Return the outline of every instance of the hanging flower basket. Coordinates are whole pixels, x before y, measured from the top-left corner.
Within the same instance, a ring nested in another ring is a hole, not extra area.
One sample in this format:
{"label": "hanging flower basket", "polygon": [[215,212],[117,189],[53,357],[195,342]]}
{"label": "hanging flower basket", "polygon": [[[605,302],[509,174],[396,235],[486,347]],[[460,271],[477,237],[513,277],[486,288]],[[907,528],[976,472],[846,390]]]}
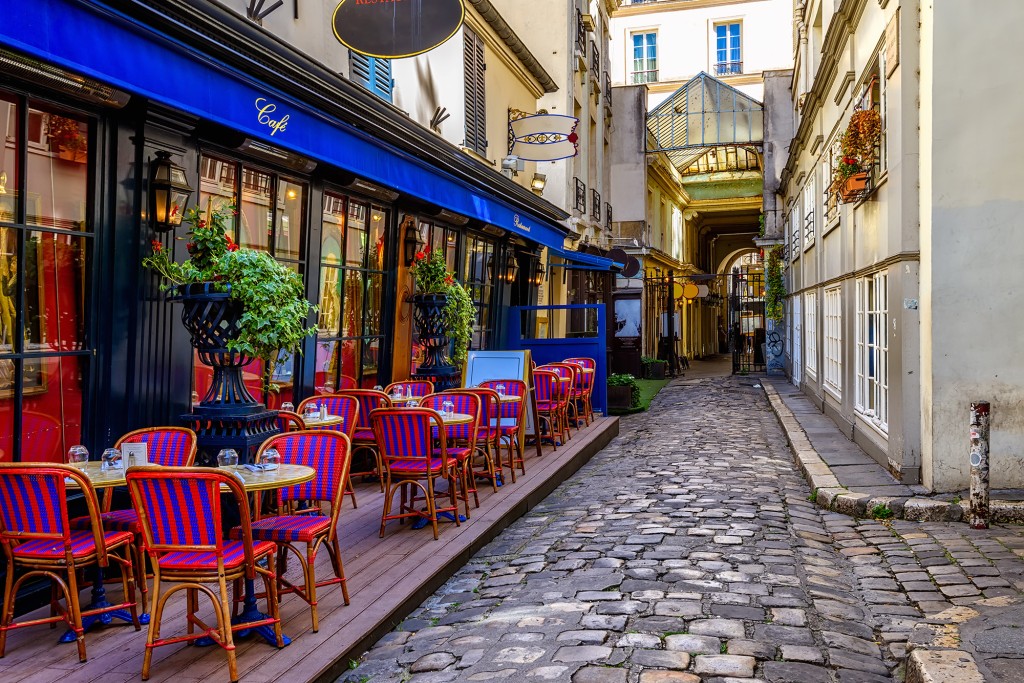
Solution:
{"label": "hanging flower basket", "polygon": [[869,175],[867,171],[861,171],[851,175],[844,180],[839,190],[840,199],[844,203],[855,201],[866,194],[869,182]]}

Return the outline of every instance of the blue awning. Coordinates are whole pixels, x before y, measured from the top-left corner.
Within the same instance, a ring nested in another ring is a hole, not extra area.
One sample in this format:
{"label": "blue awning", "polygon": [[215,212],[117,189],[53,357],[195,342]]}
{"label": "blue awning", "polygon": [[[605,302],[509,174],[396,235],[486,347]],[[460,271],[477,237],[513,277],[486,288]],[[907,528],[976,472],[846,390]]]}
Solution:
{"label": "blue awning", "polygon": [[561,247],[566,230],[553,222],[519,209],[349,125],[295,100],[178,42],[156,33],[111,9],[69,0],[5,0],[0,28],[0,44],[117,87],[238,130],[255,139],[343,168],[371,181],[455,212],[507,230],[547,247]]}
{"label": "blue awning", "polygon": [[568,262],[563,264],[557,263],[549,263],[550,266],[581,270],[608,271],[613,269],[617,270],[622,267],[618,264],[610,259],[582,252],[567,250],[561,247],[549,247],[551,255],[558,256]]}

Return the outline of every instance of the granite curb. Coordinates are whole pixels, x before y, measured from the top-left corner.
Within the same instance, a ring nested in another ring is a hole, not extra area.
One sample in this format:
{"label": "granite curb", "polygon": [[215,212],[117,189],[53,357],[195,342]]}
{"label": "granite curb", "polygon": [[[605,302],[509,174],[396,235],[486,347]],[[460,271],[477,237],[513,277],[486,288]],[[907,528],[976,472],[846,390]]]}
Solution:
{"label": "granite curb", "polygon": [[[872,512],[883,508],[893,513],[885,518],[927,522],[965,522],[967,508],[957,503],[924,496],[903,497],[852,492],[842,485],[830,466],[820,456],[813,446],[798,419],[786,404],[774,386],[763,380],[760,384],[793,452],[795,461],[812,490],[812,502],[822,508],[857,518],[879,517]],[[1024,523],[1024,501],[991,500],[991,523]]]}

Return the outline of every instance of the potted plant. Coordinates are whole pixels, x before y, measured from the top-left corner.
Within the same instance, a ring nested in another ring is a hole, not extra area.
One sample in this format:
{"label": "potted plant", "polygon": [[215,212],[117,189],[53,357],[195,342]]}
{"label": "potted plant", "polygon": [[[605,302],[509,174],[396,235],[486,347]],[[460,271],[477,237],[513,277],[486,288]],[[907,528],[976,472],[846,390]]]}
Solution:
{"label": "potted plant", "polygon": [[[428,247],[416,253],[411,266],[416,292],[411,298],[414,308],[413,318],[419,339],[425,350],[425,361],[420,364],[414,377],[430,379],[438,390],[453,388],[458,384],[458,369],[466,361],[476,310],[468,293],[448,269],[444,253],[440,250],[432,250]],[[452,354],[450,361],[447,354],[451,344]]]}
{"label": "potted plant", "polygon": [[83,163],[87,161],[87,149],[88,143],[85,135],[82,131],[78,121],[67,117],[56,115],[50,115],[47,130],[47,135],[50,141],[51,149],[56,151],[59,159]]}
{"label": "potted plant", "polygon": [[265,362],[265,378],[270,376],[273,364],[286,361],[291,353],[298,351],[303,340],[316,333],[316,327],[305,327],[312,306],[304,297],[302,278],[264,252],[238,247],[226,230],[227,214],[208,205],[205,217],[196,207],[187,212],[183,222],[191,226],[187,248],[189,259],[182,263],[173,262],[160,241],[152,241],[152,254],[143,259],[143,264],[163,277],[162,289],[184,304],[182,319],[201,362],[214,368],[212,386],[199,405],[205,413],[241,413],[263,410],[243,384],[241,368],[257,358]]}
{"label": "potted plant", "polygon": [[642,356],[641,360],[643,377],[647,379],[655,379],[660,380],[665,379],[667,370],[667,361],[660,360],[654,357]]}
{"label": "potted plant", "polygon": [[618,411],[627,411],[640,406],[640,389],[634,377],[629,374],[615,374],[608,377],[607,382],[607,396],[609,412]]}
{"label": "potted plant", "polygon": [[837,159],[832,179],[831,190],[838,193],[845,203],[860,196],[867,188],[870,168],[874,160],[876,146],[881,136],[881,117],[876,109],[856,110],[852,115],[846,131],[840,136],[840,153]]}

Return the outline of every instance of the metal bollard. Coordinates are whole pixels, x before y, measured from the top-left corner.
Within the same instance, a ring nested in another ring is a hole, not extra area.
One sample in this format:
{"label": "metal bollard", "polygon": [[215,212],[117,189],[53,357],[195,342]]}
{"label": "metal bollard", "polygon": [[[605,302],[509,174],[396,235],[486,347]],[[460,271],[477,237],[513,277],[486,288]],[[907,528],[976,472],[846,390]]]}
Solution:
{"label": "metal bollard", "polygon": [[970,440],[971,444],[970,462],[971,468],[969,524],[973,529],[987,529],[990,509],[989,504],[990,473],[989,460],[990,406],[989,402],[976,402],[971,404]]}

